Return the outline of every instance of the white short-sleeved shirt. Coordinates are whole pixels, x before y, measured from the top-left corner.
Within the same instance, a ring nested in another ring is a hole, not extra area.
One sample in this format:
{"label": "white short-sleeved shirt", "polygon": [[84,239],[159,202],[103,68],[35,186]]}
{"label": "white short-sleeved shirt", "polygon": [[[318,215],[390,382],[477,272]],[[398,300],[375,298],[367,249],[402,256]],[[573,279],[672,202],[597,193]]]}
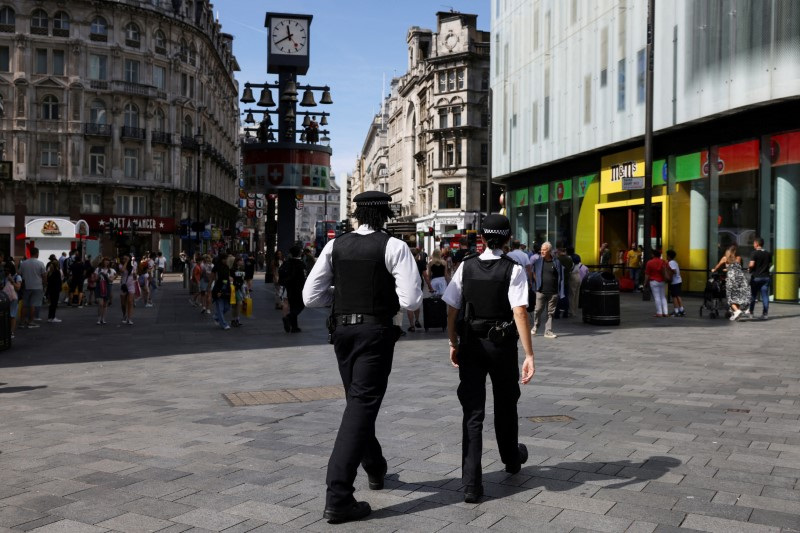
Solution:
{"label": "white short-sleeved shirt", "polygon": [[677,284],[683,282],[680,273],[680,268],[676,260],[672,260],[668,262],[669,268],[673,270],[673,279],[668,283],[673,284]]}
{"label": "white short-sleeved shirt", "polygon": [[[522,266],[518,265],[513,265],[508,295],[509,303],[512,308],[523,306],[527,308],[528,304],[528,287],[526,274]],[[461,308],[463,288],[463,283],[462,279],[463,269],[461,264],[454,274],[453,277],[444,294],[443,299],[449,306],[456,308]],[[478,258],[482,260],[499,260],[503,252],[498,249],[493,250],[486,250]]]}
{"label": "white short-sleeved shirt", "polygon": [[[407,244],[400,240],[392,237],[386,243],[385,260],[386,267],[395,279],[395,288],[398,296],[400,307],[413,311],[421,307],[422,299],[421,281],[418,268]],[[335,239],[331,239],[324,247],[307,278],[303,290],[303,299],[306,306],[311,307],[324,307],[333,304],[333,279],[332,252]],[[367,225],[361,224],[355,232],[362,235],[367,235],[375,232]]]}

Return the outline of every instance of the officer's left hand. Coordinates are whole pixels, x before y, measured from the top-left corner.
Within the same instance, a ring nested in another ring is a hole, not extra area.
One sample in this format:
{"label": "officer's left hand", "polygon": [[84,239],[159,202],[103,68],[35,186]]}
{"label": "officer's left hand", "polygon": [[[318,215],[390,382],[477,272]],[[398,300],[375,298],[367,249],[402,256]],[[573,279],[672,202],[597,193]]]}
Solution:
{"label": "officer's left hand", "polygon": [[457,357],[458,348],[455,346],[451,346],[450,349],[450,361],[452,365],[455,369],[459,367],[458,362],[458,355]]}

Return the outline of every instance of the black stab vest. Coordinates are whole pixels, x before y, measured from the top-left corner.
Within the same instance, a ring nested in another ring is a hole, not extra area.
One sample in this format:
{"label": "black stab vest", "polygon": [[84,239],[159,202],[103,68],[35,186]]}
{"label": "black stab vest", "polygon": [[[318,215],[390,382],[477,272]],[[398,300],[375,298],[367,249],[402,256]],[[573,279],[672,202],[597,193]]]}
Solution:
{"label": "black stab vest", "polygon": [[334,305],[334,314],[364,314],[385,317],[394,316],[400,308],[393,275],[386,268],[385,256],[387,243],[391,237],[387,234],[380,231],[376,231],[370,234],[346,233],[334,239],[332,254],[335,296]]}
{"label": "black stab vest", "polygon": [[508,299],[508,295],[513,267],[517,263],[504,255],[495,260],[481,260],[476,256],[468,257],[462,264],[462,305],[471,304],[473,320],[482,321],[509,321],[513,319],[513,313]]}

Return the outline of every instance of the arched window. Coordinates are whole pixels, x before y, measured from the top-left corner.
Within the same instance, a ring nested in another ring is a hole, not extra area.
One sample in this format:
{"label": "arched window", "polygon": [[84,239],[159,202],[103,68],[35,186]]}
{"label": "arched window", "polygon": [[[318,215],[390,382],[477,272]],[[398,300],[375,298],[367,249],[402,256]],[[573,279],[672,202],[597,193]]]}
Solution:
{"label": "arched window", "polygon": [[192,138],[194,134],[193,128],[193,124],[192,120],[190,116],[185,116],[183,123],[183,129],[182,136],[185,137]]}
{"label": "arched window", "polygon": [[130,22],[125,27],[125,35],[126,45],[139,48],[140,44],[141,38],[140,30],[137,24]]}
{"label": "arched window", "polygon": [[42,105],[42,114],[41,118],[44,120],[59,120],[59,103],[57,98],[52,95],[48,95],[43,98]]}
{"label": "arched window", "polygon": [[129,103],[124,106],[124,123],[125,127],[134,128],[139,128],[139,111],[137,106],[133,104]]}
{"label": "arched window", "polygon": [[31,16],[31,34],[47,35],[49,26],[49,21],[47,13],[41,9],[35,9]]}
{"label": "arched window", "polygon": [[99,16],[93,19],[90,28],[90,34],[96,38],[101,37],[103,41],[107,38],[108,32],[108,26],[106,21],[103,17]]}
{"label": "arched window", "polygon": [[54,15],[53,20],[53,35],[58,36],[67,37],[69,36],[70,22],[69,15],[63,11],[59,11]]}
{"label": "arched window", "polygon": [[166,127],[166,122],[164,112],[159,108],[155,110],[154,117],[154,131],[165,132],[166,130],[165,125]]}
{"label": "arched window", "polygon": [[182,62],[187,62],[188,58],[188,45],[185,39],[181,39],[180,43],[179,56]]}
{"label": "arched window", "polygon": [[159,29],[154,33],[155,48],[157,53],[164,54],[166,53],[167,44],[167,40],[164,32]]}
{"label": "arched window", "polygon": [[197,49],[194,43],[192,43],[189,49],[188,56],[188,61],[192,66],[196,66],[197,62]]}
{"label": "arched window", "polygon": [[0,9],[0,25],[7,26],[15,26],[15,11],[11,7],[5,6]]}
{"label": "arched window", "polygon": [[105,125],[107,117],[106,116],[106,107],[104,102],[99,99],[95,99],[92,103],[90,109],[90,122],[94,124]]}

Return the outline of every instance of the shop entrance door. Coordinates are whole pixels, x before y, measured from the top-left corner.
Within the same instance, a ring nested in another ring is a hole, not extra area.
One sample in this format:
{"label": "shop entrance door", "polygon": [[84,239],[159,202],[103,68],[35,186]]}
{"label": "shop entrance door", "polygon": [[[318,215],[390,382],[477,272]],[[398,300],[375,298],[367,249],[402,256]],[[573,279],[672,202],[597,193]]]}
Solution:
{"label": "shop entrance door", "polygon": [[648,245],[655,249],[660,249],[662,244],[662,204],[654,202],[652,206],[652,222],[650,231],[647,240],[644,235],[643,205],[638,205],[605,209],[600,209],[600,243],[608,243],[612,254],[611,262],[615,264],[620,263],[620,251],[626,252],[632,243],[640,244],[644,247]]}

